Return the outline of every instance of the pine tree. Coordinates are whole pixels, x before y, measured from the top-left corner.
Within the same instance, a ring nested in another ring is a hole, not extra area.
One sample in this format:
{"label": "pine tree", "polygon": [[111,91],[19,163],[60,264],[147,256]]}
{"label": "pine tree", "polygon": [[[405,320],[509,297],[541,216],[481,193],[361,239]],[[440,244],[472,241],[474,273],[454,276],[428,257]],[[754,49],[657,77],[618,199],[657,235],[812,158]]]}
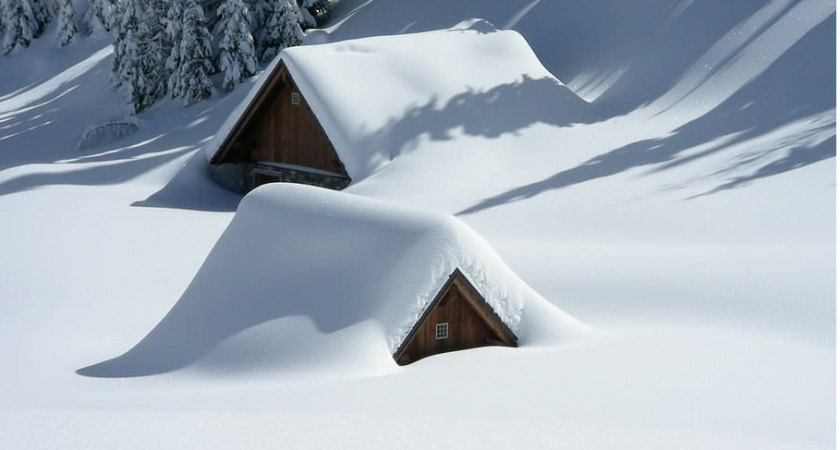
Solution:
{"label": "pine tree", "polygon": [[113,29],[115,19],[114,18],[117,8],[116,0],[90,0],[88,9],[85,15],[84,20],[86,30],[90,34],[94,32],[98,29],[102,29],[109,32]]}
{"label": "pine tree", "polygon": [[58,24],[56,30],[56,39],[62,47],[66,46],[73,41],[78,31],[75,21],[75,12],[71,0],[61,0],[58,19]]}
{"label": "pine tree", "polygon": [[31,0],[31,4],[33,13],[33,17],[37,26],[37,30],[34,34],[34,37],[39,37],[43,32],[47,24],[52,21],[56,14],[56,7],[57,5],[55,0]]}
{"label": "pine tree", "polygon": [[271,4],[280,0],[246,0],[246,5],[251,13],[251,30],[254,40],[255,54],[258,55],[262,54],[264,48],[262,39],[267,22],[272,13],[273,7]]}
{"label": "pine tree", "polygon": [[165,68],[165,61],[170,45],[166,40],[162,22],[159,11],[163,8],[163,1],[132,0],[123,0],[115,26],[114,59],[112,67],[112,81],[115,86],[124,88],[127,93],[134,112],[139,112],[149,107],[166,94],[168,77]]}
{"label": "pine tree", "polygon": [[301,17],[299,9],[295,1],[283,1],[276,3],[265,27],[262,40],[264,49],[261,54],[261,60],[266,61],[271,59],[285,48],[300,45],[303,36],[299,24]]}
{"label": "pine tree", "polygon": [[184,9],[183,1],[179,0],[173,0],[169,8],[165,21],[165,31],[167,38],[172,44],[171,50],[165,62],[165,67],[169,75],[167,84],[169,93],[172,98],[177,98],[180,94],[177,87],[178,83],[178,72],[182,62],[180,41],[182,40],[183,28],[182,24],[184,15],[183,7]]}
{"label": "pine tree", "polygon": [[136,19],[127,21],[125,20],[128,14],[125,7],[128,2],[124,1],[115,4],[115,8],[112,12],[112,27],[114,56],[112,61],[111,76],[111,82],[113,86],[117,88],[121,86],[123,81],[124,65],[124,56],[127,50],[126,42],[125,41],[129,27],[136,27]]}
{"label": "pine tree", "polygon": [[173,54],[177,53],[178,57],[170,60],[179,60],[179,64],[170,78],[170,93],[173,98],[181,98],[186,107],[210,95],[212,84],[208,76],[213,68],[211,61],[212,55],[212,38],[206,26],[206,20],[200,6],[193,0],[186,0],[182,15],[180,39],[176,40],[172,50]]}
{"label": "pine tree", "polygon": [[221,0],[199,0],[199,2],[202,6],[208,25],[208,30],[211,30],[211,34],[216,38],[218,37],[218,24],[219,20],[218,11],[223,1]]}
{"label": "pine tree", "polygon": [[142,6],[142,0],[123,0],[119,24],[116,28],[115,45],[115,57],[112,69],[112,80],[115,86],[122,86],[128,94],[129,100],[134,112],[138,112],[150,106],[155,100],[148,97],[149,82],[143,62],[146,53],[145,46],[149,31],[145,20],[146,12]]}
{"label": "pine tree", "polygon": [[234,86],[255,73],[257,64],[256,60],[252,35],[250,31],[249,12],[242,0],[225,0],[218,9],[219,22],[218,26],[222,36],[220,44],[219,69],[224,73],[223,88],[228,91],[232,90]]}
{"label": "pine tree", "polygon": [[256,34],[257,31],[264,28],[268,17],[273,9],[271,0],[246,0],[246,4],[251,14],[252,33]]}
{"label": "pine tree", "polygon": [[19,48],[25,48],[29,46],[37,32],[38,26],[35,20],[31,4],[29,0],[1,0],[3,3],[3,15],[2,19],[5,25],[5,31],[2,43],[2,51],[6,55]]}
{"label": "pine tree", "polygon": [[295,0],[287,0],[284,6],[283,20],[281,28],[282,30],[281,36],[284,47],[288,47],[297,46],[301,44],[303,40],[303,33],[299,24],[303,21],[300,9]]}
{"label": "pine tree", "polygon": [[140,10],[140,4],[138,0],[124,0],[118,4],[119,6],[114,16],[113,30],[114,38],[114,58],[112,62],[112,71],[111,82],[116,87],[121,87],[128,77],[130,62],[136,58],[138,44],[136,40],[138,28],[141,26],[140,21],[142,14]]}
{"label": "pine tree", "polygon": [[144,50],[141,61],[147,80],[147,95],[151,102],[149,106],[158,100],[166,96],[169,73],[166,68],[166,60],[170,53],[173,44],[166,34],[167,0],[145,0],[146,5],[144,19],[147,26],[148,34],[141,37]]}
{"label": "pine tree", "polygon": [[4,0],[0,0],[0,45],[1,47],[5,39],[6,24],[5,13],[6,2]]}
{"label": "pine tree", "polygon": [[305,29],[308,28],[313,28],[317,26],[316,20],[310,12],[309,9],[315,6],[316,0],[303,0],[300,5],[301,19],[301,27]]}

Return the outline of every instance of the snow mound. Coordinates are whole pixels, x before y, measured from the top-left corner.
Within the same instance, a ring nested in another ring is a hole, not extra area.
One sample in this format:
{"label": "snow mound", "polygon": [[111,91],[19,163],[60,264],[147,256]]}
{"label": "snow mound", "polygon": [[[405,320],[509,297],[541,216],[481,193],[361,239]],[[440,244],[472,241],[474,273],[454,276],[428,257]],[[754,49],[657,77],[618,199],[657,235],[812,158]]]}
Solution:
{"label": "snow mound", "polygon": [[454,270],[460,268],[503,321],[519,336],[521,346],[568,339],[585,326],[552,306],[513,273],[486,242],[460,220],[453,217],[308,186],[279,183],[262,186],[245,197],[231,223],[178,303],[151,333],[124,356],[80,371],[84,374],[98,376],[135,376],[165,372],[189,365],[210,352],[196,367],[235,371],[231,364],[249,367],[254,363],[242,354],[258,355],[257,360],[288,369],[294,365],[330,364],[341,358],[371,368],[394,368],[393,353]]}
{"label": "snow mound", "polygon": [[460,22],[452,29],[400,35],[372,37],[318,45],[307,45],[285,49],[265,70],[250,92],[204,150],[207,160],[212,158],[246,109],[263,87],[267,77],[281,61],[286,65],[311,109],[317,117],[354,182],[362,180],[383,167],[405,151],[416,150],[423,139],[457,141],[465,136],[497,137],[504,134],[517,135],[520,130],[536,122],[534,115],[555,125],[563,126],[589,121],[591,115],[586,104],[542,65],[524,38],[515,31],[499,31],[490,23],[479,18]]}
{"label": "snow mound", "polygon": [[136,118],[130,116],[117,119],[110,119],[87,127],[77,145],[77,150],[83,150],[95,147],[121,139],[128,136],[137,131],[139,124]]}

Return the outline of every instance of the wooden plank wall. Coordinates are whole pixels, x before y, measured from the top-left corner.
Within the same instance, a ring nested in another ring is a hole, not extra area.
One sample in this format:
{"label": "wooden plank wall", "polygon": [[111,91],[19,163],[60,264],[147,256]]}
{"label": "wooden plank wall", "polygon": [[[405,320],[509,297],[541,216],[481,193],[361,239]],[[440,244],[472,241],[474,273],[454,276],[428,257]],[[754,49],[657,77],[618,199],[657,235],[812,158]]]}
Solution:
{"label": "wooden plank wall", "polygon": [[[491,345],[502,341],[501,337],[486,324],[468,302],[456,284],[452,284],[444,294],[440,301],[428,314],[397,361],[401,365],[405,365],[430,355],[452,351]],[[436,339],[435,328],[437,323],[447,322],[449,326],[449,337],[445,339]]]}
{"label": "wooden plank wall", "polygon": [[239,141],[244,143],[250,150],[250,161],[266,161],[299,165],[346,175],[332,146],[302,95],[298,105],[292,105],[292,93],[300,93],[286,73],[282,73],[282,80],[270,94],[255,116],[254,120],[245,129]]}

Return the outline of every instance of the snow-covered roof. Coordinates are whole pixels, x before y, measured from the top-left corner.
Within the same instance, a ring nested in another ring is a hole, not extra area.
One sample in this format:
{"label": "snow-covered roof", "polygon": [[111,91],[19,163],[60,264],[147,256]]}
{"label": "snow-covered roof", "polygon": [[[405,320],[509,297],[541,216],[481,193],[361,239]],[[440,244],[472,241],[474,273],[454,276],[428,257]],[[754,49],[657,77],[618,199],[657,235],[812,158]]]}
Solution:
{"label": "snow-covered roof", "polygon": [[[515,332],[520,328],[527,298],[538,296],[512,273],[483,239],[457,218],[325,189],[279,183],[261,187],[245,197],[233,221],[194,283],[210,290],[201,297],[227,292],[232,298],[247,288],[254,302],[287,303],[314,308],[313,316],[347,315],[377,321],[382,327],[391,351],[396,349],[455,269],[460,268],[506,325]],[[237,266],[231,274],[230,262]],[[243,306],[244,297],[236,303]]]}
{"label": "snow-covered roof", "polygon": [[304,185],[273,183],[256,188],[242,200],[236,215],[175,307],[144,340],[128,353],[112,362],[114,372],[123,376],[163,372],[188,365],[224,341],[250,329],[263,327],[263,332],[247,339],[247,346],[235,352],[303,352],[307,358],[334,360],[338,339],[343,349],[341,357],[393,367],[393,354],[457,267],[461,270],[502,321],[518,336],[520,345],[528,345],[555,332],[565,336],[581,328],[577,321],[549,304],[510,270],[495,252],[479,235],[454,216],[406,207],[364,197]]}
{"label": "snow-covered roof", "polygon": [[[438,139],[449,130],[475,123],[474,117],[483,117],[482,126],[487,123],[521,122],[522,109],[541,109],[539,104],[526,104],[519,108],[495,105],[492,97],[505,87],[514,89],[526,82],[537,80],[556,90],[575,107],[584,103],[544,68],[522,35],[512,30],[498,31],[485,21],[470,21],[452,29],[409,34],[372,37],[326,44],[300,46],[284,50],[263,73],[250,92],[205,149],[208,160],[214,156],[282,60],[332,143],[351,178],[358,182],[389,162],[403,147],[415,145],[415,137],[427,133]],[[480,107],[469,104],[471,96],[488,96]],[[531,103],[542,100],[523,96],[523,102]],[[557,102],[557,97],[547,96],[542,102]]]}

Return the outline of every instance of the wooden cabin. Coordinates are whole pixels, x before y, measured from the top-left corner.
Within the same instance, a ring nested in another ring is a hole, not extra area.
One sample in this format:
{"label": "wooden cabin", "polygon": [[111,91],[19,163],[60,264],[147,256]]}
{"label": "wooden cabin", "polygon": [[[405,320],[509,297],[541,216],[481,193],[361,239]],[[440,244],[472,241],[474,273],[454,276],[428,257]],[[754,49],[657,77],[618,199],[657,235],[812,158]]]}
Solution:
{"label": "wooden cabin", "polygon": [[394,354],[394,358],[399,365],[406,365],[428,356],[448,352],[486,346],[501,346],[516,347],[518,339],[493,310],[460,270],[456,268]]}
{"label": "wooden cabin", "polygon": [[288,182],[308,184],[339,190],[350,184],[350,178],[322,126],[293,79],[284,62],[280,61],[279,65],[273,71],[247,106],[223,141],[210,162],[210,174],[217,182],[230,189],[245,193],[260,185],[270,182]]}

